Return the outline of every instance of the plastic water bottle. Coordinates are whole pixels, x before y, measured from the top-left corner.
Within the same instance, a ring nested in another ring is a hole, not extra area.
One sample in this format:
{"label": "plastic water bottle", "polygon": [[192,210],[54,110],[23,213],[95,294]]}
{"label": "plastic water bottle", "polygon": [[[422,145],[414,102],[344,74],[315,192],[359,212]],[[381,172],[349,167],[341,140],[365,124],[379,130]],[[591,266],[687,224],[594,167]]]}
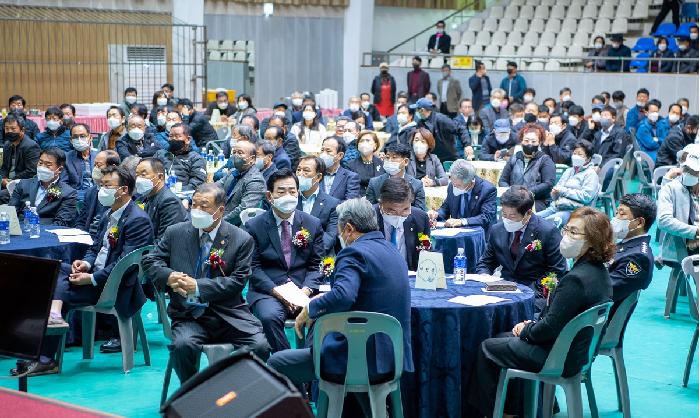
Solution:
{"label": "plastic water bottle", "polygon": [[216,167],[218,168],[223,167],[223,166],[225,163],[225,157],[223,151],[220,151],[217,157],[217,162]]}
{"label": "plastic water bottle", "polygon": [[26,200],[23,213],[23,232],[27,233],[29,232],[29,228],[31,215],[30,202]]}
{"label": "plastic water bottle", "polygon": [[174,186],[177,181],[177,176],[176,176],[173,174],[169,174],[166,181],[166,186],[169,190],[170,189]]}
{"label": "plastic water bottle", "polygon": [[466,257],[464,254],[464,248],[459,248],[458,253],[454,258],[454,275],[453,280],[454,284],[464,284],[466,279],[467,266],[467,262]]}
{"label": "plastic water bottle", "polygon": [[212,150],[209,150],[208,154],[207,155],[207,170],[211,170],[214,168],[214,164],[215,158]]}
{"label": "plastic water bottle", "polygon": [[40,238],[40,218],[37,211],[37,207],[30,207],[31,212],[30,217],[29,230],[30,238]]}
{"label": "plastic water bottle", "polygon": [[0,212],[0,245],[5,244],[10,244],[10,222],[8,216],[6,212]]}

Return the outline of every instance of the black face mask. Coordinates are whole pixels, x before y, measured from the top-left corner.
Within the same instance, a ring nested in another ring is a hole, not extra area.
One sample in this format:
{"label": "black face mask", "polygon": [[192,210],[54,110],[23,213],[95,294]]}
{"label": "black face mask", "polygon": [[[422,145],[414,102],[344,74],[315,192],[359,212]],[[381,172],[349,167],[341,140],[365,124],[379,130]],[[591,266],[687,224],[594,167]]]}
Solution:
{"label": "black face mask", "polygon": [[383,76],[384,75],[388,74],[388,70],[387,69],[384,69],[380,70],[380,72]]}
{"label": "black face mask", "polygon": [[416,70],[420,68],[420,64],[413,64],[414,71],[415,70]]}
{"label": "black face mask", "polygon": [[522,148],[525,155],[533,155],[539,150],[539,146],[535,145],[522,145]]}
{"label": "black face mask", "polygon": [[515,70],[513,69],[507,69],[507,73],[510,75],[511,75],[515,73]]}
{"label": "black face mask", "polygon": [[171,153],[177,153],[182,152],[185,147],[185,141],[181,140],[170,140],[168,141],[169,145],[169,149]]}
{"label": "black face mask", "polygon": [[6,133],[4,134],[4,138],[8,141],[13,142],[18,141],[20,137],[19,133],[15,132],[9,132],[11,133]]}

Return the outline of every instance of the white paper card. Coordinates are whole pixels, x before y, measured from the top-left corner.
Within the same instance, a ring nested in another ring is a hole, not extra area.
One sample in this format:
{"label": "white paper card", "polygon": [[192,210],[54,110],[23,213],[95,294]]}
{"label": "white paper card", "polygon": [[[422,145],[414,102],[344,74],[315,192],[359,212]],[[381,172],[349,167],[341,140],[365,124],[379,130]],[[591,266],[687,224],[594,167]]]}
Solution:
{"label": "white paper card", "polygon": [[63,236],[71,236],[84,235],[88,235],[88,232],[75,228],[57,228],[59,229],[54,229],[46,231],[55,234],[60,237]]}
{"label": "white paper card", "polygon": [[454,297],[448,300],[448,302],[456,303],[471,306],[484,306],[484,305],[497,303],[508,300],[503,298],[493,296],[485,295],[471,295],[467,296],[460,296]]}
{"label": "white paper card", "polygon": [[502,280],[498,277],[488,275],[478,274],[466,274],[466,280],[469,280],[484,283],[490,283]]}
{"label": "white paper card", "polygon": [[14,206],[6,205],[0,205],[0,212],[5,212],[9,218],[10,224],[10,236],[22,236],[22,231],[18,219],[16,209]]}
{"label": "white paper card", "polygon": [[420,252],[419,256],[418,267],[416,274],[416,281],[415,288],[420,289],[429,289],[434,290],[438,288],[447,288],[446,283],[445,276],[442,253],[426,251],[425,250]]}
{"label": "white paper card", "polygon": [[274,288],[286,301],[296,306],[302,307],[307,306],[310,300],[308,296],[291,281],[279,286]]}
{"label": "white paper card", "polygon": [[514,290],[516,291],[501,291],[487,290],[487,288],[482,288],[481,290],[486,293],[521,293],[523,292],[519,289]]}
{"label": "white paper card", "polygon": [[461,233],[466,232],[470,232],[471,230],[467,228],[444,228],[442,229],[436,229],[431,231],[431,236],[436,237],[434,236],[447,237],[453,237]]}
{"label": "white paper card", "polygon": [[90,235],[75,235],[71,236],[58,236],[59,242],[66,243],[78,243],[82,244],[91,245],[93,244],[93,241]]}

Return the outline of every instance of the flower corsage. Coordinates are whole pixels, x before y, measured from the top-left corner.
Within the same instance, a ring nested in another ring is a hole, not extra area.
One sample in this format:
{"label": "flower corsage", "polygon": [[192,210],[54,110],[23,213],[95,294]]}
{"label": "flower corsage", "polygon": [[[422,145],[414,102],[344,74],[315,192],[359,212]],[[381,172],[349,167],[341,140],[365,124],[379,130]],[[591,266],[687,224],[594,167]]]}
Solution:
{"label": "flower corsage", "polygon": [[114,226],[110,228],[107,239],[109,244],[111,248],[115,248],[119,235],[120,232],[117,226]]}
{"label": "flower corsage", "polygon": [[54,184],[47,189],[46,194],[46,200],[47,202],[51,202],[57,200],[61,197],[61,190],[59,186]]}
{"label": "flower corsage", "polygon": [[549,304],[551,295],[553,294],[558,284],[558,278],[554,272],[550,272],[548,275],[541,279],[540,283],[542,286],[542,292],[544,297],[547,301],[547,304]]}
{"label": "flower corsage", "polygon": [[294,245],[299,248],[305,248],[308,246],[309,242],[310,233],[307,229],[302,227],[294,236],[292,240],[293,245]]}
{"label": "flower corsage", "polygon": [[224,276],[223,268],[225,268],[226,264],[222,257],[224,252],[223,247],[218,249],[212,249],[207,260],[207,264],[209,264],[212,268],[216,269],[218,268],[221,272]]}
{"label": "flower corsage", "polygon": [[423,233],[419,233],[418,236],[418,244],[416,248],[419,252],[423,250],[430,251],[432,247],[431,243],[430,238],[427,234]]}
{"label": "flower corsage", "polygon": [[528,252],[540,251],[542,248],[542,242],[539,240],[534,240],[524,248]]}
{"label": "flower corsage", "polygon": [[323,278],[329,278],[333,274],[335,265],[335,261],[334,257],[327,257],[323,258],[319,266],[319,272]]}

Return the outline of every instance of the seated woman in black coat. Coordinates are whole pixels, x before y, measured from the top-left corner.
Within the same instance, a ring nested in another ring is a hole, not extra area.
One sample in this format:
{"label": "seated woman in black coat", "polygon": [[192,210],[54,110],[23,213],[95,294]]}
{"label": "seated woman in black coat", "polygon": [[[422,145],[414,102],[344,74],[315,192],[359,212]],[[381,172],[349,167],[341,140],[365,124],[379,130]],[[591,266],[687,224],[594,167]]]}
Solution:
{"label": "seated woman in black coat", "polygon": [[538,148],[545,138],[545,129],[535,123],[527,123],[518,133],[518,140],[521,144],[523,151],[516,152],[514,156],[509,159],[502,172],[499,182],[499,187],[508,187],[516,185],[526,186],[534,195],[536,212],[543,210],[549,205],[551,191],[556,181],[556,166],[551,158]]}
{"label": "seated woman in black coat", "polygon": [[358,137],[358,150],[361,155],[357,158],[348,162],[347,169],[356,173],[360,176],[360,195],[364,197],[369,180],[374,177],[384,174],[383,161],[375,155],[380,146],[380,142],[374,131],[361,131]]}
{"label": "seated woman in black coat", "polygon": [[422,181],[424,187],[446,186],[448,183],[448,178],[440,160],[436,155],[432,153],[435,147],[435,139],[431,132],[426,128],[420,127],[413,131],[411,138],[411,145],[412,151],[406,173]]}
{"label": "seated woman in black coat", "polygon": [[[485,340],[481,345],[470,381],[469,394],[469,403],[480,411],[481,416],[492,416],[501,368],[512,368],[535,372],[541,370],[554,343],[562,330],[574,317],[592,307],[610,301],[612,294],[612,285],[605,263],[613,258],[615,251],[612,228],[606,215],[590,207],[583,207],[574,211],[563,231],[563,237],[560,244],[560,251],[565,258],[575,260],[572,269],[562,277],[537,321],[526,321],[516,324],[510,333]],[[587,361],[587,355],[592,335],[591,329],[580,332],[573,342],[566,359],[563,376],[568,377],[575,375]],[[522,415],[522,386],[517,378],[509,383],[505,408],[507,414]]]}

